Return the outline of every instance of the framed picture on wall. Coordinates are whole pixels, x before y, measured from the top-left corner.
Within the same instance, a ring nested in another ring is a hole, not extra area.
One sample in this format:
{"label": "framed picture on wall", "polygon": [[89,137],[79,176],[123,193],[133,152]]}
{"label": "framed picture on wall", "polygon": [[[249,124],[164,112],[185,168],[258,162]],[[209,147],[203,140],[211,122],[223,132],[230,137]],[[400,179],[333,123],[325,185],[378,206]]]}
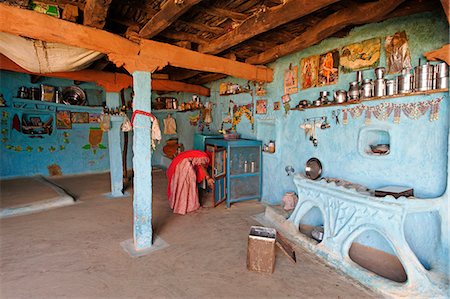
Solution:
{"label": "framed picture on wall", "polygon": [[266,114],[267,112],[267,100],[257,100],[256,103],[256,114]]}
{"label": "framed picture on wall", "polygon": [[89,113],[87,112],[71,112],[71,122],[74,123],[89,123]]}
{"label": "framed picture on wall", "polygon": [[280,102],[278,101],[276,102],[274,102],[274,110],[280,110]]}
{"label": "framed picture on wall", "polygon": [[66,110],[60,110],[56,111],[56,125],[57,129],[72,129],[71,115],[70,111]]}

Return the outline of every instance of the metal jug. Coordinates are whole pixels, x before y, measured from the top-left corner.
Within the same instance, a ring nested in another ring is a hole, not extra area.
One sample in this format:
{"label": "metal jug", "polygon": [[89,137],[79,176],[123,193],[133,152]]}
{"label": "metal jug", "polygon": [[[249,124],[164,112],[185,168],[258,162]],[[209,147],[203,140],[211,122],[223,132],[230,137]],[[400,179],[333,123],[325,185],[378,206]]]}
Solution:
{"label": "metal jug", "polygon": [[360,95],[359,87],[359,83],[358,81],[354,81],[348,84],[351,86],[349,86],[348,97],[351,100],[358,100]]}
{"label": "metal jug", "polygon": [[371,98],[373,95],[373,84],[371,79],[364,79],[361,85],[360,92],[360,98],[362,99],[367,98]]}
{"label": "metal jug", "polygon": [[337,103],[344,103],[347,99],[347,92],[344,90],[338,90],[334,92],[334,101]]}

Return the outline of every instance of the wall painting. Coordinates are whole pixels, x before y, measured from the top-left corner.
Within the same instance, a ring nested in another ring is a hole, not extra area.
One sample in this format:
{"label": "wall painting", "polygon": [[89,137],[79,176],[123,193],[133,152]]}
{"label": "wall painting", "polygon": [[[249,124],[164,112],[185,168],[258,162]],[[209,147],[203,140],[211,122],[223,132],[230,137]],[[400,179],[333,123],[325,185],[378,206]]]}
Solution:
{"label": "wall painting", "polygon": [[321,55],[319,59],[319,66],[318,85],[321,86],[333,84],[337,84],[339,73],[339,51],[336,49]]}
{"label": "wall painting", "polygon": [[369,69],[378,66],[380,58],[381,40],[380,38],[375,38],[367,40],[361,42],[348,45],[343,47],[341,52],[340,63],[343,72],[346,73],[352,72],[358,70]]}
{"label": "wall painting", "polygon": [[396,32],[393,36],[387,36],[385,41],[386,59],[387,73],[392,74],[401,73],[403,68],[412,68],[410,54],[407,37],[405,30],[400,32]]}
{"label": "wall painting", "polygon": [[297,78],[298,70],[298,66],[296,66],[292,67],[290,64],[288,71],[287,69],[284,73],[284,94],[294,94],[298,92],[298,76]]}
{"label": "wall painting", "polygon": [[317,86],[318,82],[318,71],[319,59],[319,55],[316,55],[312,56],[301,59],[301,89],[305,89]]}

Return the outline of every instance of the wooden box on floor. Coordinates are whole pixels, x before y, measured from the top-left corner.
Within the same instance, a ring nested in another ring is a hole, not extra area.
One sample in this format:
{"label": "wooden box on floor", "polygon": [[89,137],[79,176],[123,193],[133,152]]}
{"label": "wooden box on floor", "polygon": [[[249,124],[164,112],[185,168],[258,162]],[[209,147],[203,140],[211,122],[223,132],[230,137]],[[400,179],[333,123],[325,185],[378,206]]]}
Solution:
{"label": "wooden box on floor", "polygon": [[276,234],[276,230],[272,228],[268,228],[255,226],[252,226],[250,232],[248,239],[247,260],[247,266],[248,270],[260,272],[271,273],[273,272],[275,263],[275,252]]}

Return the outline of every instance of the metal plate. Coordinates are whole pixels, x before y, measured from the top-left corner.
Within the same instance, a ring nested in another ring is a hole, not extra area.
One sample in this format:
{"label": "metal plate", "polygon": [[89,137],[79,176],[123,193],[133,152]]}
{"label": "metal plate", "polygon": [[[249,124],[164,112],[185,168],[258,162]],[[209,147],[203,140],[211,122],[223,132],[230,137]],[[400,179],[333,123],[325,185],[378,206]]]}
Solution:
{"label": "metal plate", "polygon": [[307,161],[305,169],[306,176],[310,179],[314,180],[319,179],[322,173],[322,166],[320,161],[316,158],[312,158]]}
{"label": "metal plate", "polygon": [[62,100],[64,104],[69,105],[80,105],[82,106],[86,104],[86,95],[84,91],[80,88],[76,86],[70,86],[65,88],[64,88],[62,92]]}

